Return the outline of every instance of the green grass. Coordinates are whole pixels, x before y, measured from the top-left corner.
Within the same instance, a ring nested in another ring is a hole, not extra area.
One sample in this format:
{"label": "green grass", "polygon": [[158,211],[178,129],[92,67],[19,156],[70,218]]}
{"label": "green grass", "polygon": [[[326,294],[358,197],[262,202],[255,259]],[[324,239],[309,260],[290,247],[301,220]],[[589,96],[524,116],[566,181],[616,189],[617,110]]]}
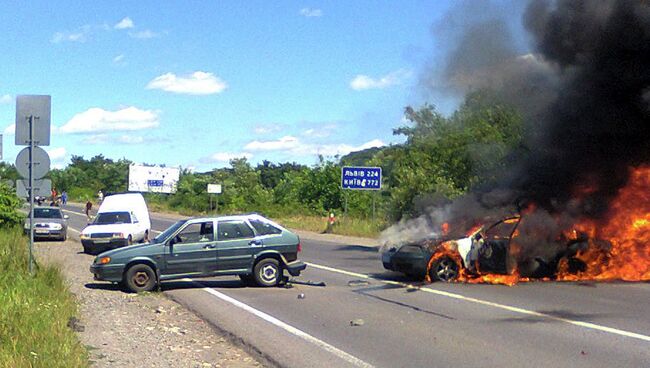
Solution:
{"label": "green grass", "polygon": [[67,288],[60,270],[51,266],[37,266],[34,277],[28,274],[28,258],[27,241],[19,227],[11,230],[0,229],[0,367],[88,367],[88,352],[78,340],[76,335],[67,325],[69,318],[77,315],[77,308],[74,298]]}

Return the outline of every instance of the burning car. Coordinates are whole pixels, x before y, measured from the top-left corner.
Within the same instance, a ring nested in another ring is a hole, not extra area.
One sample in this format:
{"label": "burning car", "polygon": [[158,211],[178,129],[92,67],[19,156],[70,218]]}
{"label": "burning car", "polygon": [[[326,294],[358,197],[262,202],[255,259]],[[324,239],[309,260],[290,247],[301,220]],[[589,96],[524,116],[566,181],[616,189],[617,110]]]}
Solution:
{"label": "burning car", "polygon": [[487,275],[503,275],[497,282],[511,284],[526,278],[553,278],[557,273],[560,265],[572,272],[584,271],[585,264],[575,257],[578,252],[589,246],[586,236],[577,233],[572,238],[562,236],[559,242],[563,245],[552,249],[551,254],[544,257],[526,257],[520,254],[521,248],[516,240],[524,216],[513,216],[496,222],[488,226],[476,226],[461,238],[432,237],[390,248],[381,255],[384,268],[405,274],[416,279],[428,278],[431,282],[437,280],[446,282],[480,280]]}

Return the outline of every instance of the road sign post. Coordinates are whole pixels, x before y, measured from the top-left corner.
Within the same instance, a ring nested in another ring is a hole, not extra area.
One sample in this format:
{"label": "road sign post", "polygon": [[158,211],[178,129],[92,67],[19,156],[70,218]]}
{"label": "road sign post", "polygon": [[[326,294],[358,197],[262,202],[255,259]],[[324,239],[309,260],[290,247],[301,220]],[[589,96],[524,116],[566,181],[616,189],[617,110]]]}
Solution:
{"label": "road sign post", "polygon": [[[207,192],[210,198],[210,211],[212,211],[212,200],[213,196],[210,194],[217,194],[217,195],[222,193],[222,185],[220,184],[207,184]],[[215,212],[218,213],[218,199],[217,199],[215,208]]]}
{"label": "road sign post", "polygon": [[[38,176],[41,177],[46,174],[49,169],[50,160],[46,152],[36,146],[39,145],[50,145],[50,137],[51,96],[38,96],[20,95],[16,97],[15,145],[28,145],[28,151],[18,155],[16,164],[17,168],[23,177],[27,176],[29,183],[28,189],[30,206],[29,210],[30,214],[29,268],[30,275],[33,275],[34,269],[33,250],[34,236],[34,194],[35,190],[34,181]],[[35,173],[34,166],[40,167]],[[27,166],[27,171],[22,171],[25,166]],[[23,168],[18,169],[19,165]]]}

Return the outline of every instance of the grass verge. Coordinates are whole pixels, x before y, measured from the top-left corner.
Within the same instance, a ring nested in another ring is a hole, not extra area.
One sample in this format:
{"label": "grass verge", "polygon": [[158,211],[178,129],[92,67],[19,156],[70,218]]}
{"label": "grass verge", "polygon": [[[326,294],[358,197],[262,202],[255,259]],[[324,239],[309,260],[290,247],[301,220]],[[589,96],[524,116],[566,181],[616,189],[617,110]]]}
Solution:
{"label": "grass verge", "polygon": [[[381,231],[385,228],[386,224],[382,222],[373,221],[369,219],[359,218],[355,218],[347,216],[338,217],[332,229],[332,233],[334,234],[374,238],[378,236]],[[320,233],[324,232],[327,227],[327,217],[318,216],[296,215],[291,216],[275,216],[274,220],[286,227],[316,232]]]}
{"label": "grass verge", "polygon": [[73,331],[67,326],[69,319],[77,314],[77,308],[74,298],[67,288],[60,270],[52,266],[38,266],[33,277],[28,274],[28,247],[27,242],[20,228],[0,230],[0,367],[88,367],[88,354]]}

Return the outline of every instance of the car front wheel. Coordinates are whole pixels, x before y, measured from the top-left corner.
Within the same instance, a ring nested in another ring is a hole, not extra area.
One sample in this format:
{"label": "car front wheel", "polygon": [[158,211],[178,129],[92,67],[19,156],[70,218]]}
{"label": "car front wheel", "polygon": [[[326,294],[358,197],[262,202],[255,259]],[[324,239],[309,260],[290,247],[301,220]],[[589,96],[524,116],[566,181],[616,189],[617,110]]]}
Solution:
{"label": "car front wheel", "polygon": [[137,264],[130,267],[125,274],[125,278],[124,282],[129,290],[136,293],[149,291],[153,290],[156,284],[156,276],[154,270],[150,266],[143,264]]}
{"label": "car front wheel", "polygon": [[452,259],[448,257],[443,257],[436,261],[432,266],[429,274],[432,280],[437,280],[445,282],[451,282],[457,279],[459,275],[459,268],[457,263]]}
{"label": "car front wheel", "polygon": [[282,270],[277,260],[272,258],[263,259],[256,264],[254,268],[254,277],[255,281],[259,286],[268,287],[277,285],[282,275]]}

